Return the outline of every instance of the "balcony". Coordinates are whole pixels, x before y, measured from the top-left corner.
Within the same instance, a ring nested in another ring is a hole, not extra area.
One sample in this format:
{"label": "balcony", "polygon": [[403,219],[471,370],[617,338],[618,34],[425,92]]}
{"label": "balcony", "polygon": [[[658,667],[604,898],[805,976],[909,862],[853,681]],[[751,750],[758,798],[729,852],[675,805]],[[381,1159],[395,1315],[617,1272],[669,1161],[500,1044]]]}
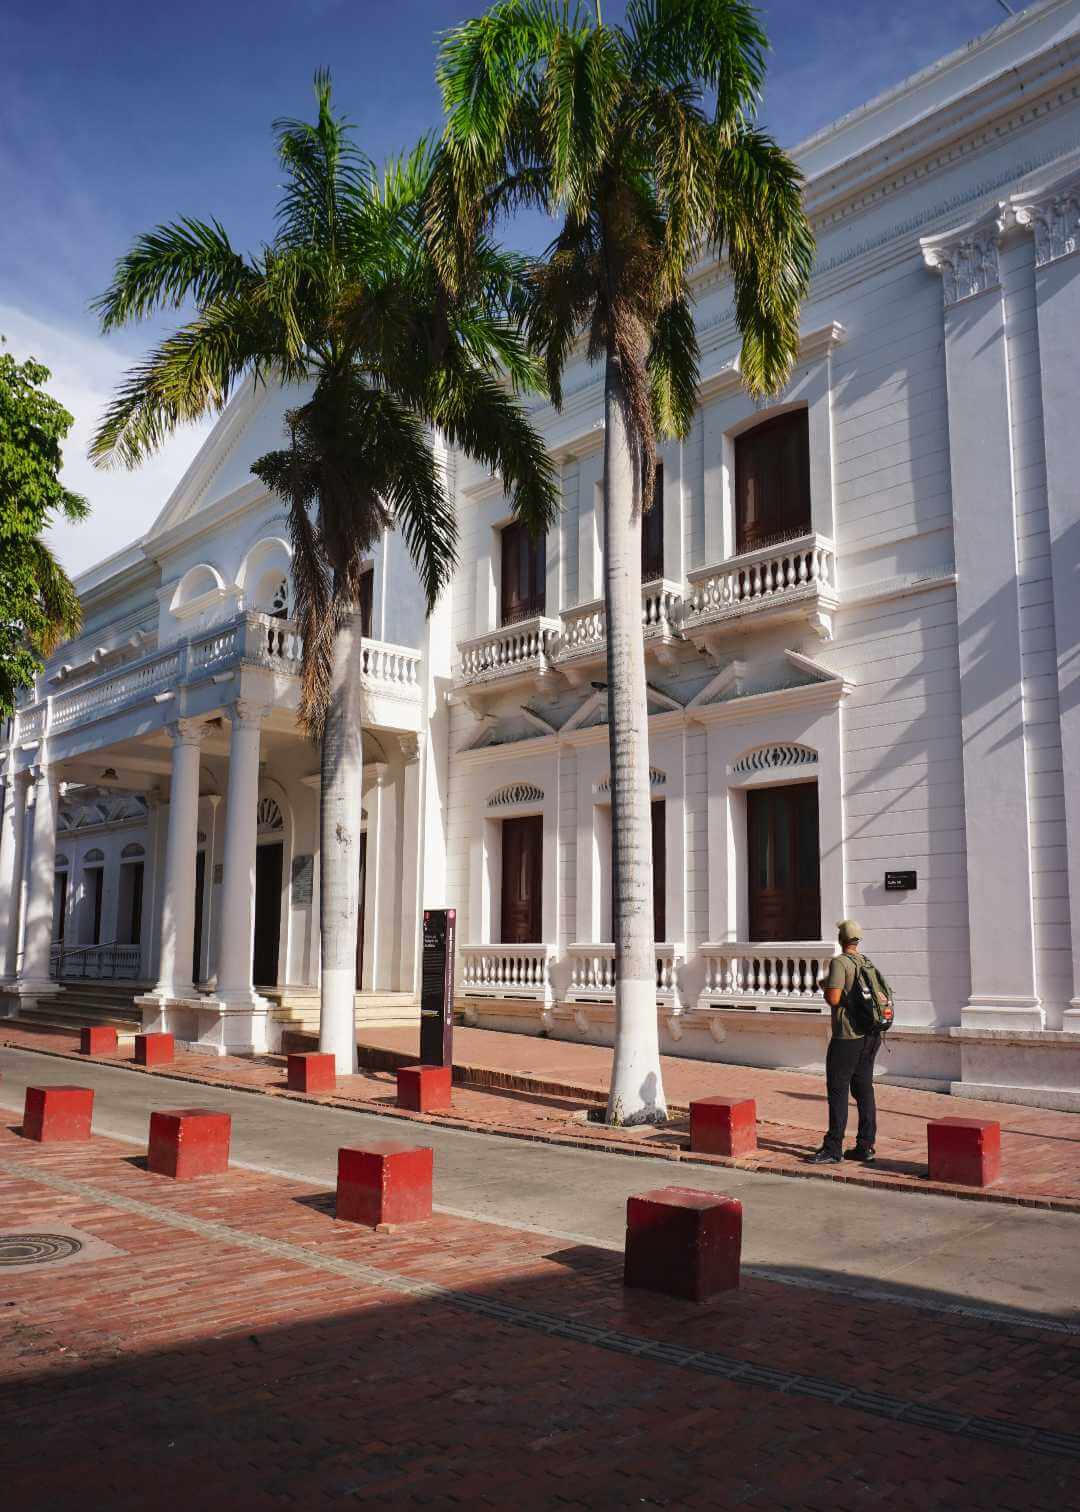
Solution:
{"label": "balcony", "polygon": [[527,686],[540,691],[556,682],[553,664],[558,645],[560,626],[556,620],[539,615],[492,630],[459,643],[460,664],[456,681],[465,694],[464,702],[474,704],[475,695],[488,691],[502,692],[515,687]]}
{"label": "balcony", "polygon": [[[594,944],[578,943],[566,947],[570,963],[570,978],[565,998],[572,1002],[590,1002],[613,1003],[615,992],[615,948],[612,942]],[[657,942],[655,946],[656,996],[658,1005],[679,1008],[678,968],[685,958],[685,947],[682,943]]]}
{"label": "balcony", "polygon": [[537,1001],[549,1006],[552,1000],[551,966],[556,954],[555,946],[542,944],[486,944],[459,947],[459,958],[461,966],[460,992],[463,997],[515,998]]}
{"label": "balcony", "polygon": [[705,979],[699,1002],[701,1007],[720,1007],[770,1011],[823,1012],[826,1008],[821,988],[836,950],[835,944],[826,941],[711,943],[702,945],[701,952],[705,965]]}
{"label": "balcony", "polygon": [[[174,644],[74,688],[16,711],[14,743],[28,749],[47,735],[51,737],[144,705],[174,704],[179,689],[227,682],[248,667],[273,675],[275,702],[282,708],[295,708],[302,641],[291,622],[247,611],[231,621]],[[419,650],[367,639],[362,644],[361,682],[364,695],[364,723],[414,733],[421,728],[423,705]]]}
{"label": "balcony", "polygon": [[[562,615],[562,631],[555,666],[572,686],[582,683],[593,671],[607,663],[607,621],[604,601],[600,599],[577,606]],[[683,593],[679,584],[665,579],[657,579],[642,585],[642,616],[646,656],[653,655],[663,664],[669,665],[674,658],[676,645],[682,638],[678,627],[683,607]]]}
{"label": "balcony", "polygon": [[793,620],[802,621],[826,640],[832,637],[832,614],[838,603],[835,546],[830,539],[812,532],[791,540],[740,554],[719,565],[696,570],[688,574],[690,596],[681,627],[686,638],[711,654],[721,643],[755,625],[770,626]]}

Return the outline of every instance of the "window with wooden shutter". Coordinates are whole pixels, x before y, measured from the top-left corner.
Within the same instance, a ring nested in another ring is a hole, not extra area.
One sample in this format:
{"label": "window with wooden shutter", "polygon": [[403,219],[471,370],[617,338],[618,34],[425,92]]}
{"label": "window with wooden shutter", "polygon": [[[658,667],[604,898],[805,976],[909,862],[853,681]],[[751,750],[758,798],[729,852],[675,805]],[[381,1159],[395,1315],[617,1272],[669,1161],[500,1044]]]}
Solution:
{"label": "window with wooden shutter", "polygon": [[505,625],[543,614],[546,606],[546,544],[544,536],[534,539],[523,525],[514,523],[504,527],[501,533],[501,584],[500,623]]}
{"label": "window with wooden shutter", "polygon": [[742,553],[810,533],[811,525],[808,412],[801,409],[765,422],[735,438],[736,551]]}
{"label": "window with wooden shutter", "polygon": [[657,461],[652,506],[642,517],[641,540],[641,566],[642,582],[647,583],[664,577],[664,517],[663,502],[664,472],[662,463]]}
{"label": "window with wooden shutter", "polygon": [[751,941],[806,941],[820,938],[820,860],[818,795],[817,782],[770,788],[750,789],[747,795],[749,937]]}

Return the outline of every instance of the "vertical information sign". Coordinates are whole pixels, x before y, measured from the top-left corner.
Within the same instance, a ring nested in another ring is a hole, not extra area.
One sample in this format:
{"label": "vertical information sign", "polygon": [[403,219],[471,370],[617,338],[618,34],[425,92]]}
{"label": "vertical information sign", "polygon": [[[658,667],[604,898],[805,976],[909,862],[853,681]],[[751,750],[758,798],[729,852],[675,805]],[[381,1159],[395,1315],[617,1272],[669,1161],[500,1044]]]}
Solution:
{"label": "vertical information sign", "polygon": [[420,1004],[420,1060],[425,1065],[452,1066],[453,998],[456,909],[427,909],[423,915],[423,943]]}

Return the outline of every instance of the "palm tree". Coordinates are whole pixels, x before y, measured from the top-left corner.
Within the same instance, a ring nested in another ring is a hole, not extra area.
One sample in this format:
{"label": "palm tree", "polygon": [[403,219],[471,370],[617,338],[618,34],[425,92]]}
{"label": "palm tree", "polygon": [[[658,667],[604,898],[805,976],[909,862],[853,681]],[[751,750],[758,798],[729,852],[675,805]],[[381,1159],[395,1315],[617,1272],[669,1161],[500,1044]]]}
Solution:
{"label": "palm tree", "polygon": [[432,607],[455,566],[456,524],[446,485],[432,450],[431,429],[501,474],[518,517],[533,530],[546,529],[558,504],[553,472],[543,447],[528,425],[515,391],[535,385],[539,376],[509,312],[520,295],[525,263],[498,252],[481,234],[469,249],[469,272],[450,293],[438,275],[423,234],[424,206],[437,158],[432,142],[424,142],[380,175],[352,143],[350,124],[333,111],[329,76],[315,75],[318,120],[275,122],[277,150],[285,178],[273,242],[254,257],[236,252],[219,222],[184,219],[141,236],[117,267],[113,285],[97,303],[105,330],[191,300],[197,313],[126,378],[91,446],[94,459],[136,465],[178,424],[221,409],[243,378],[298,387],[298,405],[287,414],[288,445],[255,461],[252,471],[289,506],[296,616],[303,643],[299,718],[321,746],[321,1048],[334,1054],[340,1072],[356,1069],[354,1005],[362,764],[359,688],[361,567],[379,533],[391,523],[401,530]]}
{"label": "palm tree", "polygon": [[607,1116],[611,1122],[659,1121],[666,1117],[658,1054],[649,810],[648,744],[640,585],[640,517],[651,501],[657,436],[686,436],[697,402],[699,355],[692,312],[691,269],[705,250],[726,256],[733,287],[743,381],[757,395],[783,386],[797,351],[800,304],[812,266],[813,240],[801,203],[801,177],[789,158],[752,122],[764,75],[767,38],[746,0],[628,0],[625,26],[610,26],[566,0],[505,0],[445,35],[437,68],[446,110],[444,157],[428,220],[447,280],[465,276],[478,229],[525,206],[556,218],[559,230],[532,282],[528,330],[545,357],[551,397],[559,404],[562,373],[584,330],[589,360],[604,364],[605,424],[603,497],[613,848],[613,925],[616,971],[616,1042]]}

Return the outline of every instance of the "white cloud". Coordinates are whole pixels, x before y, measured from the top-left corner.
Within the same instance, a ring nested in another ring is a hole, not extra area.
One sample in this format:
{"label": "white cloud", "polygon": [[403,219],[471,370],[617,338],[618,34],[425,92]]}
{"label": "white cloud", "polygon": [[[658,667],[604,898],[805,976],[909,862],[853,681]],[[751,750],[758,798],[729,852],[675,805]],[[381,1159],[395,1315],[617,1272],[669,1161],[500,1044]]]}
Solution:
{"label": "white cloud", "polygon": [[90,518],[76,525],[62,520],[45,537],[69,575],[76,575],[142,536],[160,511],[211,428],[211,421],[179,431],[154,457],[135,472],[117,470],[101,471],[86,457],[90,439],[108,401],[132,358],[74,326],[46,322],[13,306],[0,304],[0,331],[7,339],[7,349],[19,361],[32,355],[52,371],[46,390],[67,408],[76,420],[64,444],[64,463],[61,476],[66,486],[85,497],[91,506]]}

